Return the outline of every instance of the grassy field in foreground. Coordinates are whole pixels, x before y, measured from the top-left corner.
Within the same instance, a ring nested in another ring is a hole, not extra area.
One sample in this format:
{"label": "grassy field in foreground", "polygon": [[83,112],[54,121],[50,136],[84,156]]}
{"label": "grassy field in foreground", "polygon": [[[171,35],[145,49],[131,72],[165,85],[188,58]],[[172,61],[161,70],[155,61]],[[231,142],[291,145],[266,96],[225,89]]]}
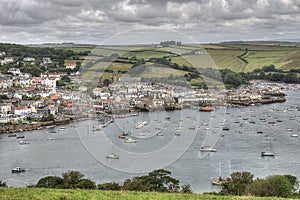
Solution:
{"label": "grassy field in foreground", "polygon": [[[243,197],[233,196],[223,196],[195,194],[180,194],[172,193],[140,192],[118,191],[111,191],[89,190],[72,190],[50,189],[26,188],[0,188],[0,200],[39,200],[56,199],[67,200],[71,199],[82,200],[98,199],[105,200],[115,199],[120,200],[147,200],[145,199],[153,200],[151,199],[158,200],[211,200],[209,199],[218,200],[232,200],[230,199],[239,200],[253,199],[262,200],[270,200],[274,198],[261,198],[242,196]],[[276,198],[277,199],[284,199],[282,198]]]}

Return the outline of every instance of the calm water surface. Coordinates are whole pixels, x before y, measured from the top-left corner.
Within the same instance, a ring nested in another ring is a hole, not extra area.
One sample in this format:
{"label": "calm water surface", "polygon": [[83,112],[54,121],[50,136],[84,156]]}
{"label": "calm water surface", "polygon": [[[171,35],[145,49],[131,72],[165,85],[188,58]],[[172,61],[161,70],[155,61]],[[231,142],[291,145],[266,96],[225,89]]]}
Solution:
{"label": "calm water surface", "polygon": [[[101,183],[113,181],[122,182],[128,178],[144,174],[152,170],[164,167],[172,171],[172,176],[180,180],[180,184],[190,184],[194,192],[202,192],[218,190],[218,187],[212,187],[209,180],[220,175],[227,177],[233,171],[250,171],[257,177],[265,177],[272,174],[291,174],[300,178],[300,113],[296,108],[299,104],[300,91],[287,91],[287,102],[282,103],[242,108],[222,108],[209,113],[204,113],[193,109],[171,112],[164,112],[142,113],[136,117],[115,119],[116,121],[100,131],[94,131],[98,126],[98,122],[93,120],[79,122],[75,124],[66,125],[66,130],[59,130],[59,127],[55,127],[54,131],[49,129],[18,133],[18,135],[25,135],[24,139],[9,138],[7,134],[0,135],[0,178],[10,186],[21,187],[36,183],[40,178],[50,175],[59,175],[69,170],[77,170],[97,183]],[[124,131],[132,131],[131,137],[139,142],[132,144],[128,144],[118,137]],[[276,157],[261,157],[260,152],[266,150],[268,146],[272,146]],[[214,153],[204,153],[198,151],[200,147],[207,145],[214,147],[218,151]],[[16,166],[20,166],[27,169],[26,173],[12,174],[10,170]],[[117,152],[121,157],[117,160],[110,160],[105,157],[112,152]],[[137,123],[147,121],[147,125],[139,129],[134,128]],[[18,144],[18,140],[25,140],[30,143],[26,145]],[[229,131],[222,131],[223,126],[229,127]],[[174,132],[180,132],[181,136],[176,136]],[[292,134],[298,134],[299,137],[291,137]],[[267,122],[276,122],[276,125],[272,125]],[[264,123],[260,118],[266,118]],[[262,130],[262,134],[256,133]]]}

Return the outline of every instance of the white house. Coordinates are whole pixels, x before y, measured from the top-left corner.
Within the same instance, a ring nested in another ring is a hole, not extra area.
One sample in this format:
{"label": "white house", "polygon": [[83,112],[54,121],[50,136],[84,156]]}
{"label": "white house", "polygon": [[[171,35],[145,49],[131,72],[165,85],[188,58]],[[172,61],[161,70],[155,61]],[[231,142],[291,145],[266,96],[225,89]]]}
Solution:
{"label": "white house", "polygon": [[5,58],[3,59],[5,60],[1,60],[1,65],[10,63],[14,62],[14,59],[11,57],[7,57]]}
{"label": "white house", "polygon": [[30,108],[23,106],[18,106],[20,107],[16,107],[14,110],[14,114],[17,115],[21,115],[19,116],[26,115],[27,115],[31,113],[32,112],[31,108]]}
{"label": "white house", "polygon": [[21,74],[20,69],[16,68],[9,68],[8,72],[13,74],[14,75],[20,75]]}
{"label": "white house", "polygon": [[72,70],[76,68],[76,64],[67,64],[65,65],[66,69],[72,69]]}
{"label": "white house", "polygon": [[12,104],[9,104],[4,103],[0,104],[0,112],[1,114],[5,114],[5,115],[11,112],[12,108]]}

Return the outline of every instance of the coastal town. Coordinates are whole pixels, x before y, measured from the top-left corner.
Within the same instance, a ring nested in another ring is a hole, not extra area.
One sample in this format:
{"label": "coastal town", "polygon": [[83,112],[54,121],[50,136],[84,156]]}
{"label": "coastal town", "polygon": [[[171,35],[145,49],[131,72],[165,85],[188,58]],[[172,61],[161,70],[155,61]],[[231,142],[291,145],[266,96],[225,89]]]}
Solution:
{"label": "coastal town", "polygon": [[[49,73],[51,72],[40,73],[38,77],[28,73],[21,72],[19,68],[9,68],[6,74],[0,74],[0,94],[1,98],[0,109],[1,113],[0,120],[1,125],[0,130],[1,133],[44,128],[48,126],[69,123],[77,119],[96,118],[102,119],[104,124],[115,117],[128,116],[141,112],[146,112],[158,110],[164,110],[169,111],[190,108],[195,108],[201,110],[202,106],[212,108],[219,106],[241,106],[258,105],[268,103],[284,102],[286,100],[283,90],[293,87],[298,87],[283,84],[254,81],[250,84],[233,90],[223,89],[218,90],[208,89],[202,89],[198,87],[188,87],[157,82],[143,82],[141,77],[120,76],[117,71],[113,72],[108,84],[103,84],[100,76],[98,85],[90,89],[81,84],[79,67],[75,72],[76,65],[71,65],[65,64],[64,68],[74,70],[70,73],[62,72]],[[0,52],[2,66],[16,62],[19,64],[36,64],[36,58],[30,57],[26,57],[21,60],[17,61],[10,57],[6,57],[6,52]],[[77,88],[64,87],[59,83],[63,80],[67,80],[71,83],[79,84]],[[39,65],[45,67],[53,61],[48,57],[41,57]]]}

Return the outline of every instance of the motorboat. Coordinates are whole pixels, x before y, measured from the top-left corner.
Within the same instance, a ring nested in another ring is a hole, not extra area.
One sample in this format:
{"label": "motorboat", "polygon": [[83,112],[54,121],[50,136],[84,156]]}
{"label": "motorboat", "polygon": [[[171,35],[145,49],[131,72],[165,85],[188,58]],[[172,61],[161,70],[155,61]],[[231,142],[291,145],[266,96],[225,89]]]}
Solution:
{"label": "motorboat", "polygon": [[9,134],[8,137],[16,137],[16,134]]}
{"label": "motorboat", "polygon": [[66,130],[66,127],[60,127],[59,130],[62,131]]}
{"label": "motorboat", "polygon": [[13,168],[11,172],[14,173],[19,173],[27,171],[23,168],[16,166],[18,167]]}
{"label": "motorboat", "polygon": [[175,136],[181,136],[181,133],[177,131],[175,132]]}
{"label": "motorboat", "polygon": [[26,137],[22,135],[20,136],[16,136],[16,139],[21,139]]}
{"label": "motorboat", "polygon": [[155,135],[160,136],[164,136],[164,134],[162,133],[158,133]]}
{"label": "motorboat", "polygon": [[229,129],[230,128],[225,126],[221,129],[224,130],[228,131]]}
{"label": "motorboat", "polygon": [[108,155],[105,157],[108,159],[119,159],[119,155],[116,153],[112,153]]}
{"label": "motorboat", "polygon": [[276,155],[272,152],[269,151],[265,152],[261,152],[261,156],[263,157],[266,156],[273,157]]}
{"label": "motorboat", "polygon": [[29,142],[28,141],[20,140],[18,143],[21,145],[29,144]]}
{"label": "motorboat", "polygon": [[124,142],[125,143],[138,143],[136,142],[138,141],[131,138],[127,138],[129,139],[125,139]]}
{"label": "motorboat", "polygon": [[216,149],[213,148],[209,146],[204,146],[200,147],[199,151],[204,152],[216,152]]}
{"label": "motorboat", "polygon": [[210,106],[207,106],[199,108],[199,111],[206,112],[211,112],[213,110]]}
{"label": "motorboat", "polygon": [[291,137],[298,137],[298,135],[296,134],[292,134]]}

